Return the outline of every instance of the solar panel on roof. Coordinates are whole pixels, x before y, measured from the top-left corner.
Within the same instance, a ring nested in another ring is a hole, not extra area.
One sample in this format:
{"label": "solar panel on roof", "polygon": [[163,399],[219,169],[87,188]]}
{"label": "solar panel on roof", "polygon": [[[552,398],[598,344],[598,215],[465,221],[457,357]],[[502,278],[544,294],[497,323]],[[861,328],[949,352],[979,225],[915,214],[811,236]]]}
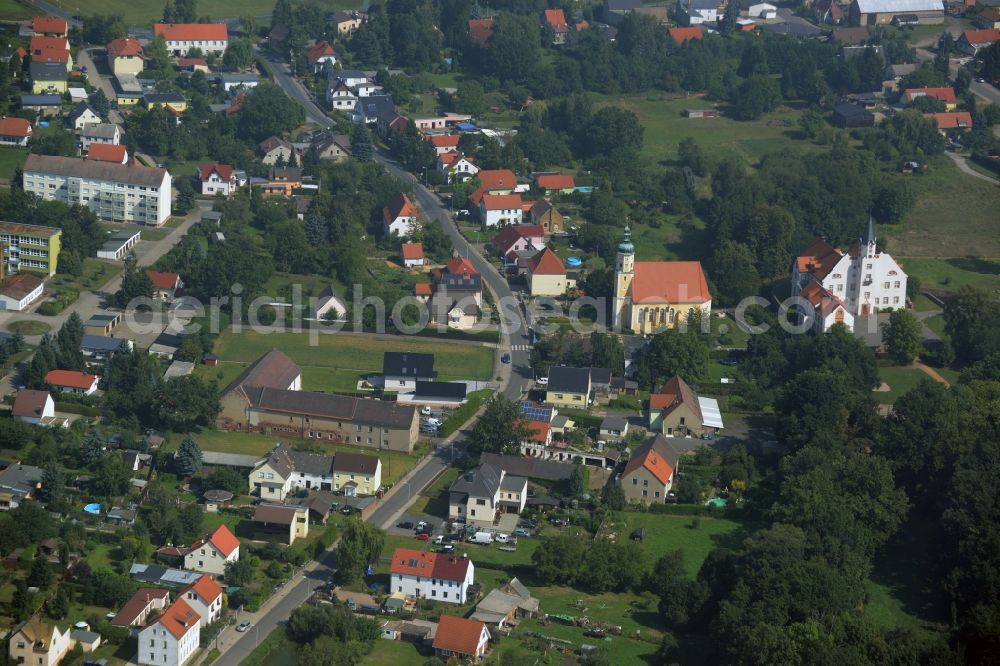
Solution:
{"label": "solar panel on roof", "polygon": [[523,401],[520,405],[520,412],[529,420],[535,421],[550,422],[552,417],[553,408],[549,406],[535,403],[528,401]]}

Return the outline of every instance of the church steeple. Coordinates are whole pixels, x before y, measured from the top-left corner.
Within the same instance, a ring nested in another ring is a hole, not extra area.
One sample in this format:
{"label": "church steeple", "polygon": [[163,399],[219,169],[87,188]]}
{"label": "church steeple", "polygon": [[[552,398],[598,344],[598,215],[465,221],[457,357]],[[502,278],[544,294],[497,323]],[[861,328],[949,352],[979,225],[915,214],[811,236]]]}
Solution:
{"label": "church steeple", "polygon": [[867,227],[864,235],[861,241],[861,248],[866,252],[868,256],[873,256],[877,251],[877,247],[875,229],[875,223],[870,212]]}
{"label": "church steeple", "polygon": [[634,255],[635,249],[631,241],[631,237],[630,226],[626,222],[622,241],[618,246],[618,253],[625,255]]}

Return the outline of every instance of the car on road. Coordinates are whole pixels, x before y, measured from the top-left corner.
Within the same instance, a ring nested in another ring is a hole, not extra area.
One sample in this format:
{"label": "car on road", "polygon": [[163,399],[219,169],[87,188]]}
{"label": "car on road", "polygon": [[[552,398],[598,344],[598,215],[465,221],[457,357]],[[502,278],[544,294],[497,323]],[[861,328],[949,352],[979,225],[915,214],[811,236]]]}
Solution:
{"label": "car on road", "polygon": [[244,632],[249,629],[251,625],[251,621],[247,620],[239,624],[236,628],[236,632]]}
{"label": "car on road", "polygon": [[415,538],[419,540],[426,541],[430,539],[430,534],[424,532],[420,532],[420,533],[415,534]]}
{"label": "car on road", "polygon": [[511,354],[508,352],[504,352],[501,357],[501,359],[502,363],[506,364],[510,364],[511,362]]}

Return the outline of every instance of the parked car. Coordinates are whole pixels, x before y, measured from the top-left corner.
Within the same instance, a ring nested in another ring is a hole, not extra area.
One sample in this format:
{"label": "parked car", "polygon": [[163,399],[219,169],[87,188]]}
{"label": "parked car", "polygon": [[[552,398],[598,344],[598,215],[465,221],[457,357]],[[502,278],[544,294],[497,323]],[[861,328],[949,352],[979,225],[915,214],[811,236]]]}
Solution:
{"label": "parked car", "polygon": [[536,379],[536,383],[541,386],[547,386],[548,382],[548,377],[541,377]]}
{"label": "parked car", "polygon": [[462,535],[454,533],[451,533],[444,535],[444,540],[447,542],[456,542],[461,541]]}
{"label": "parked car", "polygon": [[570,522],[568,519],[560,518],[552,518],[550,521],[551,524],[558,527],[566,527],[570,526]]}
{"label": "parked car", "polygon": [[434,539],[434,543],[438,545],[442,545],[443,544],[445,540],[443,535],[439,535]]}
{"label": "parked car", "polygon": [[529,519],[524,519],[520,521],[520,526],[529,529],[537,529],[538,525],[537,521]]}
{"label": "parked car", "polygon": [[506,364],[510,364],[511,362],[511,354],[508,352],[504,352],[501,357],[501,359],[502,363]]}
{"label": "parked car", "polygon": [[432,414],[431,408],[427,406],[423,406],[420,411],[421,415],[428,416]]}
{"label": "parked car", "polygon": [[513,531],[513,535],[516,537],[530,537],[531,535],[529,531],[523,528],[518,528]]}
{"label": "parked car", "polygon": [[440,419],[433,417],[429,417],[424,421],[423,425],[428,426],[432,426],[436,428],[441,425]]}
{"label": "parked car", "polygon": [[251,621],[248,620],[241,623],[236,627],[236,631],[240,632],[244,632],[248,630],[251,625]]}
{"label": "parked car", "polygon": [[420,532],[416,534],[415,533],[415,538],[419,540],[426,541],[430,539],[430,533]]}
{"label": "parked car", "polygon": [[455,549],[453,545],[442,545],[442,546],[435,548],[433,552],[440,553],[453,553]]}
{"label": "parked car", "polygon": [[354,510],[354,509],[351,505],[346,505],[340,509],[340,513],[346,516],[347,516],[351,515]]}
{"label": "parked car", "polygon": [[469,540],[468,542],[483,545],[490,545],[493,541],[493,537],[491,533],[483,531],[479,531],[474,534]]}
{"label": "parked car", "polygon": [[404,521],[397,524],[397,527],[401,529],[411,529],[415,526],[412,522],[408,521]]}

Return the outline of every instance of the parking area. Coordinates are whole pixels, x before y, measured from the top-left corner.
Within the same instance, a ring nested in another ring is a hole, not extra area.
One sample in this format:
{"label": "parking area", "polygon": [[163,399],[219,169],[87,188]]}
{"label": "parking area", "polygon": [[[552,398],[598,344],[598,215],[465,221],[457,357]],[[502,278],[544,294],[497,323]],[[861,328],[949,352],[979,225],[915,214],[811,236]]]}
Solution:
{"label": "parking area", "polygon": [[433,438],[437,437],[443,423],[450,417],[454,410],[447,408],[434,408],[425,406],[420,409],[421,421],[420,430],[422,435]]}

